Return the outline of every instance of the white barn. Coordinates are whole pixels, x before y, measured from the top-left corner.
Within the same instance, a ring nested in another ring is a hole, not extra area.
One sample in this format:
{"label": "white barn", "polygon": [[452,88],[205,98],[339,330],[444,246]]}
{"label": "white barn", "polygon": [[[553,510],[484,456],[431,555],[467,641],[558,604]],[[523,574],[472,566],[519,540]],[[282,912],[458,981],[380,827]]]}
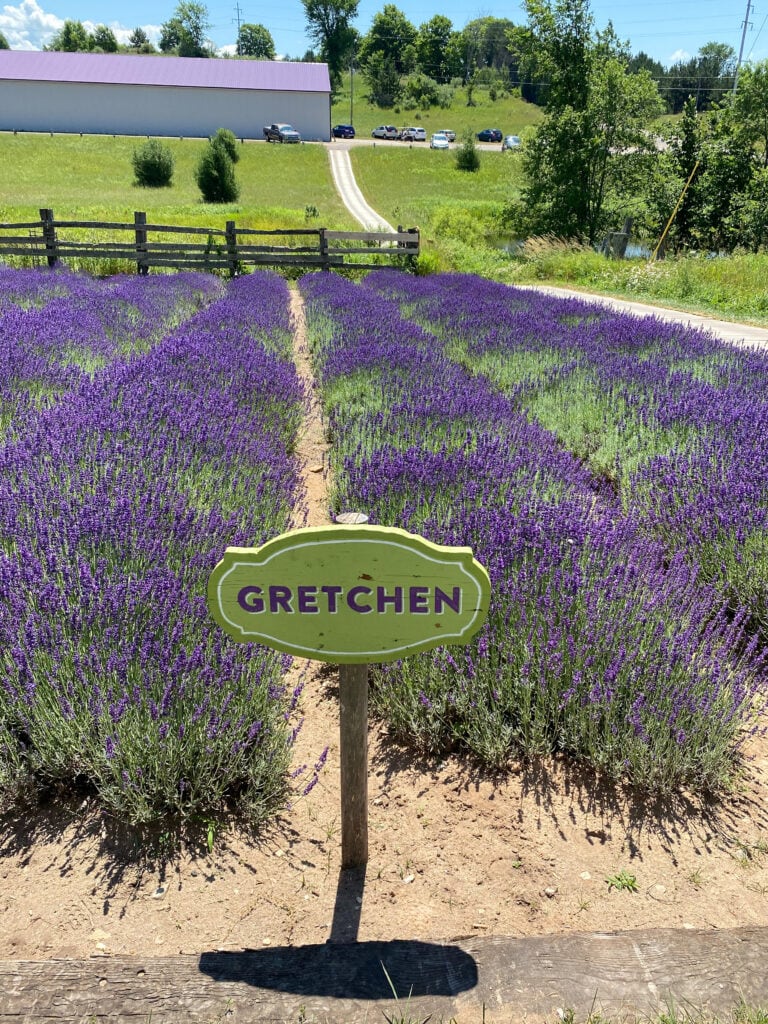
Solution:
{"label": "white barn", "polygon": [[264,123],[290,122],[306,140],[330,140],[331,92],[327,64],[206,58],[188,58],[142,55],[0,50],[0,131],[11,131],[197,137],[208,137],[221,127],[230,128],[239,138],[260,139]]}

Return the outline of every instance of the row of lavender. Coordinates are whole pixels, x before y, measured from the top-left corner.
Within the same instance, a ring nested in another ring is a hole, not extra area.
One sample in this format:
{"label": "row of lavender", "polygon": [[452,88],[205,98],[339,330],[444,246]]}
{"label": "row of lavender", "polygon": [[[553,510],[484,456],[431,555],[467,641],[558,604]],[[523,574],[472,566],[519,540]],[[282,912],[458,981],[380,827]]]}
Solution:
{"label": "row of lavender", "polygon": [[[256,544],[287,527],[299,484],[291,453],[304,399],[291,359],[287,285],[274,275],[261,274],[232,282],[225,294],[153,345],[157,309],[174,307],[180,288],[194,305],[195,288],[181,278],[83,285],[94,309],[132,293],[136,315],[104,332],[111,359],[101,370],[76,376],[57,401],[38,411],[0,450],[0,785],[8,797],[32,786],[80,781],[98,790],[102,804],[129,821],[144,822],[172,815],[211,817],[235,800],[257,822],[284,800],[292,734],[290,718],[298,694],[284,694],[282,658],[259,647],[232,643],[210,622],[205,599],[207,577],[227,544]],[[73,337],[82,308],[58,337]],[[96,328],[82,344],[99,353]],[[26,343],[44,349],[49,341],[32,334]],[[119,355],[137,343],[143,354]]]}
{"label": "row of lavender", "polygon": [[173,278],[150,278],[145,281],[125,276],[101,282],[79,274],[5,270],[0,277],[0,320],[0,439],[10,440],[23,434],[30,419],[114,360],[148,350],[173,327],[222,292],[220,281],[208,275],[186,274]]}
{"label": "row of lavender", "polygon": [[613,481],[625,509],[631,508],[643,526],[674,550],[686,552],[706,579],[713,582],[734,608],[743,604],[768,635],[768,402],[764,387],[768,374],[768,353],[732,347],[705,333],[650,318],[639,319],[580,301],[563,301],[456,274],[408,281],[384,272],[371,279],[371,286],[399,300],[418,321],[428,325],[466,366],[486,376],[532,418],[553,432],[596,476]]}
{"label": "row of lavender", "polygon": [[[462,746],[490,765],[503,765],[514,752],[541,753],[564,752],[612,775],[664,792],[683,785],[705,791],[728,783],[757,708],[764,706],[765,663],[755,640],[746,637],[742,612],[733,617],[682,556],[672,557],[621,510],[609,482],[601,482],[558,444],[556,437],[520,413],[516,401],[456,362],[450,347],[401,315],[398,303],[384,295],[386,279],[359,286],[326,274],[302,279],[312,346],[333,442],[333,505],[366,510],[374,522],[405,527],[442,543],[471,545],[492,576],[493,602],[487,626],[468,648],[454,648],[409,658],[376,674],[375,703],[397,734],[418,739],[430,751]],[[419,282],[408,279],[415,292],[397,298],[417,302]]]}

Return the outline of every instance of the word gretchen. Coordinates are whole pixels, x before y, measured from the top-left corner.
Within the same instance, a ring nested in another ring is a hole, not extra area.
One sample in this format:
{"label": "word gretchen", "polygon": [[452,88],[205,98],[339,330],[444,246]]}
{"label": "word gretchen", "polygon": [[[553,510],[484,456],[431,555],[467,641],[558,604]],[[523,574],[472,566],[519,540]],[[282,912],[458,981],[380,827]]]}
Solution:
{"label": "word gretchen", "polygon": [[294,614],[337,613],[344,607],[361,614],[442,614],[446,609],[460,615],[462,590],[461,586],[453,586],[449,594],[438,586],[394,586],[389,591],[383,586],[371,587],[360,585],[347,589],[338,585],[300,585],[295,587],[272,585],[266,588],[250,585],[241,588],[236,596],[239,605],[245,612],[278,614],[283,613]]}

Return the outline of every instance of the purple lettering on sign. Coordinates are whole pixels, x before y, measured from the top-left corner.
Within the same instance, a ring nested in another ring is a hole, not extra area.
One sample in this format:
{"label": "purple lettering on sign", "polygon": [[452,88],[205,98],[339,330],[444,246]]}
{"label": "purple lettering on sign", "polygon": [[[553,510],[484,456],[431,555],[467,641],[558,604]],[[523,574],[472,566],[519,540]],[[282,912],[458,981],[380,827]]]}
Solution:
{"label": "purple lettering on sign", "polygon": [[269,609],[271,613],[276,613],[279,609],[291,614],[293,610],[290,604],[292,593],[290,587],[273,585],[269,587]]}
{"label": "purple lettering on sign", "polygon": [[452,588],[452,595],[450,598],[439,586],[435,586],[435,610],[436,614],[442,613],[444,604],[458,615],[461,611],[461,588],[457,586]]}
{"label": "purple lettering on sign", "polygon": [[358,604],[357,599],[358,595],[370,595],[372,592],[370,587],[358,586],[350,589],[347,595],[347,604],[354,612],[367,613],[373,610],[370,605],[362,605]]}
{"label": "purple lettering on sign", "polygon": [[328,612],[332,614],[337,612],[337,597],[342,594],[343,590],[342,586],[330,585],[320,587],[321,592],[327,595],[328,599]]}
{"label": "purple lettering on sign", "polygon": [[384,613],[387,609],[388,605],[393,607],[396,614],[401,614],[403,611],[403,587],[395,586],[393,594],[389,595],[382,585],[377,588],[377,604],[376,609],[378,613]]}
{"label": "purple lettering on sign", "polygon": [[238,592],[237,599],[238,603],[244,611],[257,613],[264,611],[264,603],[260,596],[262,592],[261,588],[256,586],[245,586]]}
{"label": "purple lettering on sign", "polygon": [[299,586],[298,588],[298,609],[299,613],[317,613],[319,610],[317,606],[317,586]]}
{"label": "purple lettering on sign", "polygon": [[429,613],[430,610],[428,601],[429,587],[409,587],[409,611],[413,614]]}

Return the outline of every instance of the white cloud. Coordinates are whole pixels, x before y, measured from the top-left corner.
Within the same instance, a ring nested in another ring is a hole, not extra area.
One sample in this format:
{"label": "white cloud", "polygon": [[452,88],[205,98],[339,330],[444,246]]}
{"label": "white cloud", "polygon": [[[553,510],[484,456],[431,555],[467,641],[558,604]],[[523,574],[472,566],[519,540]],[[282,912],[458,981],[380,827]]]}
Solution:
{"label": "white cloud", "polygon": [[[23,0],[18,6],[6,5],[0,10],[0,29],[12,49],[27,50],[41,50],[64,25],[64,19],[43,10],[36,0]],[[118,22],[112,22],[108,25],[114,33],[119,43],[126,44],[135,26],[126,28]],[[150,39],[156,44],[160,38],[161,26],[147,25],[142,26]],[[96,23],[89,21],[82,22],[88,32],[92,32],[96,27]]]}
{"label": "white cloud", "polygon": [[55,15],[46,13],[35,0],[23,0],[19,6],[4,6],[0,15],[0,28],[12,49],[35,50],[41,49],[64,24],[64,20]]}
{"label": "white cloud", "polygon": [[683,63],[691,59],[691,54],[682,49],[678,49],[670,55],[668,63],[670,64]]}

